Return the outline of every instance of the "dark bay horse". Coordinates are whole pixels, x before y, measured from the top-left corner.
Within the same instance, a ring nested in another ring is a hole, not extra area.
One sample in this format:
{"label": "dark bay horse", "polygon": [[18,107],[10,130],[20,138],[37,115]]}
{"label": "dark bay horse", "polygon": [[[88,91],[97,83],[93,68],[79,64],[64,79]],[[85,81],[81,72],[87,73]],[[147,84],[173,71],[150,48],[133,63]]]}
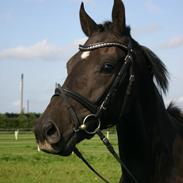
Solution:
{"label": "dark bay horse", "polygon": [[123,174],[120,180],[121,183],[183,183],[183,113],[172,103],[166,108],[162,99],[161,92],[167,93],[168,83],[168,74],[164,65],[161,61],[151,50],[135,41],[130,34],[130,28],[126,26],[125,15],[125,9],[121,0],[114,0],[114,4],[112,12],[112,21],[102,24],[98,24],[85,12],[83,4],[81,4],[80,15],[81,27],[88,39],[84,45],[80,45],[79,50],[67,63],[68,75],[62,87],[58,87],[45,111],[36,124],[34,129],[37,142],[41,150],[51,153],[66,156],[70,155],[74,151],[76,144],[83,140],[92,138],[99,129],[105,129],[116,124],[118,139],[120,158],[128,168],[135,178],[135,181],[122,165]]}

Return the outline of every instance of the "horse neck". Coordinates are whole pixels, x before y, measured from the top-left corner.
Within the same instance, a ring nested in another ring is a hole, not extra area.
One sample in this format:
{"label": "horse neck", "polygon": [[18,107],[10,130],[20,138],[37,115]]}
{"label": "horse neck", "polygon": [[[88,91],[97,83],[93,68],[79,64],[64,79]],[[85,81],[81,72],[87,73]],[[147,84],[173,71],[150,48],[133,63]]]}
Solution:
{"label": "horse neck", "polygon": [[[158,165],[157,158],[163,154],[169,155],[168,151],[170,150],[172,142],[171,143],[171,130],[172,126],[168,118],[168,115],[163,103],[161,97],[157,91],[156,87],[152,83],[151,87],[141,89],[144,91],[139,91],[138,98],[133,101],[133,105],[130,109],[119,122],[117,126],[118,138],[120,156],[134,175],[139,181],[141,183],[153,182],[153,180],[156,175],[155,171]],[[123,170],[124,179],[128,182],[133,182],[129,177],[129,175]],[[170,159],[168,156],[164,156],[166,160],[166,158]],[[167,136],[170,140],[170,141],[167,140]]]}

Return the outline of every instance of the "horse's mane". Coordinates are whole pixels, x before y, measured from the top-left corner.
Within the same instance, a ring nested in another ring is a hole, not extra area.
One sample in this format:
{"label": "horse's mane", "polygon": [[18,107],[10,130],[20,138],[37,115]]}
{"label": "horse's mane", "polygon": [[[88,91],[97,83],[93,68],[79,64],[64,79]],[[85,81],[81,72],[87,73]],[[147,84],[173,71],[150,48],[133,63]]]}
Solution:
{"label": "horse's mane", "polygon": [[156,80],[157,83],[163,92],[166,94],[166,93],[168,89],[168,72],[164,64],[158,57],[155,53],[154,53],[148,48],[144,46],[141,46],[141,47],[145,54],[147,58],[150,62],[151,66],[151,70],[153,75]]}
{"label": "horse's mane", "polygon": [[179,108],[176,106],[175,105],[172,101],[167,108],[167,112],[172,116],[182,123],[183,123],[183,113],[180,108]]}

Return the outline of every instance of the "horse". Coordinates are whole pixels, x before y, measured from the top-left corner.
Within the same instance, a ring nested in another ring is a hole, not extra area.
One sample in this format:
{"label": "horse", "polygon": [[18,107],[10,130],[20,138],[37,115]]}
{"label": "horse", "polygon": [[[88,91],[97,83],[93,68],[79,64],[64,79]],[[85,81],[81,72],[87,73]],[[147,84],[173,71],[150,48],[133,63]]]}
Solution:
{"label": "horse", "polygon": [[153,51],[137,42],[130,34],[130,27],[126,25],[125,8],[122,0],[114,0],[112,12],[112,21],[107,21],[102,24],[97,24],[87,13],[82,2],[80,9],[80,21],[82,30],[88,38],[84,45],[79,45],[79,50],[67,63],[67,70],[68,74],[66,79],[62,86],[59,85],[44,112],[36,123],[34,129],[36,140],[41,150],[47,152],[63,156],[69,156],[75,149],[77,144],[85,139],[90,139],[101,130],[106,129],[112,126],[116,126],[118,139],[119,153],[121,164],[122,175],[119,181],[121,183],[183,183],[183,113],[174,103],[170,103],[168,107],[166,107],[163,100],[162,93],[167,93],[168,89],[168,81],[169,77],[168,72],[164,64]]}

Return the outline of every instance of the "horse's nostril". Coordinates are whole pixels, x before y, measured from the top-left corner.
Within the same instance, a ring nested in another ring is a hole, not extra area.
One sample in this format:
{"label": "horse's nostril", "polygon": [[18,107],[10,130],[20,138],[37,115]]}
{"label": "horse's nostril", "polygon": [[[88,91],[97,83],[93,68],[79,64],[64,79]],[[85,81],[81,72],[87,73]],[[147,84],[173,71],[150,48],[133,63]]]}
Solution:
{"label": "horse's nostril", "polygon": [[53,121],[49,121],[45,124],[44,131],[45,137],[47,141],[51,144],[55,144],[59,142],[61,137],[60,132],[58,128],[54,122]]}

